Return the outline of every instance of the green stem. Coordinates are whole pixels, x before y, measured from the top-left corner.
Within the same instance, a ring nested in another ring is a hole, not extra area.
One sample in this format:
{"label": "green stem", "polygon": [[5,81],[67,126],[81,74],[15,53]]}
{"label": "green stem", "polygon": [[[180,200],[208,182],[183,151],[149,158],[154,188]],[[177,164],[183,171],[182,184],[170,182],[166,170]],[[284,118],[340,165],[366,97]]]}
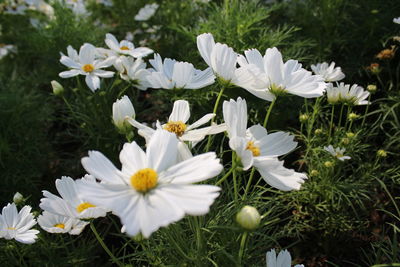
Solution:
{"label": "green stem", "polygon": [[[361,129],[363,127],[365,122],[366,118],[369,108],[369,105],[371,104],[367,104],[366,111],[365,111],[361,125]],[[370,103],[371,95],[371,93],[368,98],[368,102]]]}
{"label": "green stem", "polygon": [[346,131],[349,120],[349,115],[352,111],[352,107],[350,106],[348,106],[346,118],[345,126],[344,127]]}
{"label": "green stem", "polygon": [[339,119],[338,128],[342,127],[341,126],[342,119],[344,107],[344,104],[342,104],[340,112]]}
{"label": "green stem", "polygon": [[255,168],[253,167],[250,174],[249,179],[247,183],[246,188],[244,194],[242,198],[242,200],[245,200],[247,196],[249,190],[254,176],[255,170]]}
{"label": "green stem", "polygon": [[[236,203],[238,199],[238,193],[236,172],[236,167],[231,169],[233,169],[233,175],[234,191],[234,199]],[[232,151],[232,166],[237,165],[233,163],[236,162],[236,156],[234,151]]]}
{"label": "green stem", "polygon": [[233,163],[232,166],[230,170],[219,180],[217,182],[215,185],[218,186],[230,176],[236,166]]}
{"label": "green stem", "polygon": [[269,119],[270,114],[275,103],[277,98],[275,98],[271,103],[269,107],[266,115],[264,120],[263,127],[266,128],[267,124],[267,123]]}
{"label": "green stem", "polygon": [[244,250],[246,242],[247,236],[248,236],[248,232],[247,231],[243,233],[242,236],[240,244],[240,248],[238,257],[239,262],[239,266],[241,266],[242,259],[244,254]]}
{"label": "green stem", "polygon": [[[225,89],[225,85],[224,87],[223,85],[217,97],[216,101],[214,105],[213,112],[216,115],[212,118],[211,123],[213,123],[216,117],[218,106],[221,98]],[[205,151],[208,152],[210,148],[211,144],[211,135],[209,135],[208,138],[206,147]]]}
{"label": "green stem", "polygon": [[106,252],[111,258],[113,262],[119,266],[124,266],[123,264],[118,261],[118,260],[108,248],[98,233],[92,221],[90,224],[90,227],[96,238],[100,244]]}
{"label": "green stem", "polygon": [[330,126],[328,136],[328,143],[330,143],[331,138],[331,134],[333,127],[333,123],[334,113],[335,105],[332,105],[332,109],[330,122]]}

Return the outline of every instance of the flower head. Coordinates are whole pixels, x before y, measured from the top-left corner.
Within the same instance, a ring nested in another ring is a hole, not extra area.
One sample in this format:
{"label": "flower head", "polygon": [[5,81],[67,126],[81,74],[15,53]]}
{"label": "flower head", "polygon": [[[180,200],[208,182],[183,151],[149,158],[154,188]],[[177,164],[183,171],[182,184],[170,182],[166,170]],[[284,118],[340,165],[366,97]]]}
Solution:
{"label": "flower head", "polygon": [[135,48],[134,44],[132,42],[125,40],[123,40],[120,42],[116,39],[114,35],[107,33],[106,36],[105,42],[108,47],[117,55],[122,55],[136,57],[134,58],[144,57],[154,52],[153,51],[153,50],[149,48],[145,47],[141,47]]}
{"label": "flower head", "polygon": [[134,19],[137,21],[146,21],[152,17],[155,13],[157,10],[159,6],[157,3],[152,3],[154,4],[147,4],[142,8],[139,10],[138,14],[135,15]]}
{"label": "flower head", "polygon": [[335,148],[331,145],[327,146],[329,147],[324,147],[324,150],[328,152],[334,157],[341,161],[348,160],[346,159],[351,159],[351,157],[343,155],[346,149],[344,148]]}
{"label": "flower head", "polygon": [[119,71],[120,77],[124,80],[131,81],[138,89],[142,90],[146,90],[151,85],[148,81],[148,76],[150,75],[150,71],[146,68],[146,64],[141,57],[136,59],[132,57],[121,56],[114,61],[114,67]]}
{"label": "flower head", "polygon": [[328,65],[328,63],[324,62],[323,63],[319,63],[315,65],[311,65],[311,68],[314,73],[323,77],[326,82],[332,82],[339,81],[345,78],[345,74],[342,71],[340,67],[335,67],[335,62],[330,62],[332,63]]}
{"label": "flower head", "polygon": [[125,144],[120,154],[120,160],[123,168],[119,171],[104,155],[96,151],[90,151],[89,156],[82,159],[83,168],[103,182],[90,185],[86,182],[80,182],[80,189],[91,203],[108,207],[115,215],[119,216],[127,234],[134,236],[140,233],[147,238],[155,231],[161,227],[180,220],[185,214],[194,215],[203,215],[207,213],[211,204],[218,195],[219,188],[211,185],[194,185],[193,183],[200,182],[215,176],[221,172],[222,166],[216,157],[215,153],[211,152],[199,155],[177,164],[178,144],[179,142],[175,134],[160,129],[155,132],[147,146],[146,153],[134,142]]}
{"label": "flower head", "polygon": [[116,127],[121,130],[124,130],[126,126],[127,121],[126,120],[127,116],[129,118],[134,118],[135,116],[135,111],[133,106],[131,102],[128,97],[128,96],[124,95],[122,98],[117,100],[113,103],[112,112],[113,121]]}
{"label": "flower head", "polygon": [[236,217],[236,221],[244,228],[248,230],[252,230],[256,229],[259,225],[261,220],[261,217],[257,209],[251,206],[245,206],[237,213]]}
{"label": "flower head", "polygon": [[179,62],[172,59],[167,58],[163,60],[159,54],[155,54],[154,59],[149,61],[151,65],[152,65],[154,69],[150,69],[150,75],[146,77],[152,88],[158,88],[171,89],[175,88],[180,89],[199,89],[214,83],[215,77],[210,67],[203,71],[194,68],[194,67],[191,63],[183,62]]}
{"label": "flower head", "polygon": [[60,61],[64,65],[71,69],[60,73],[59,76],[63,78],[68,78],[79,75],[83,75],[87,77],[85,77],[85,81],[88,86],[93,92],[100,88],[100,77],[109,78],[113,76],[115,72],[101,70],[113,64],[114,59],[110,59],[102,60],[96,59],[96,48],[92,45],[87,43],[80,47],[79,55],[70,45],[68,48],[68,56],[62,55]]}
{"label": "flower head", "polygon": [[390,49],[385,49],[379,52],[375,57],[381,60],[385,60],[392,59],[395,55],[396,50],[396,46],[392,45]]}
{"label": "flower head", "polygon": [[45,210],[37,219],[38,223],[42,229],[50,233],[68,233],[72,235],[76,235],[81,233],[84,228],[90,222],[85,222],[78,219],[57,214],[52,213]]}
{"label": "flower head", "polygon": [[400,17],[396,17],[398,18],[393,18],[393,22],[397,24],[400,24]]}
{"label": "flower head", "polygon": [[267,48],[264,58],[257,49],[245,50],[245,56],[239,55],[238,62],[241,67],[240,69],[247,73],[247,75],[252,77],[252,82],[246,84],[242,86],[251,93],[258,97],[272,102],[276,97],[276,96],[288,93],[307,98],[312,98],[321,96],[324,92],[326,87],[323,77],[319,75],[315,75],[303,68],[301,64],[296,60],[289,60],[284,63],[282,58],[282,54],[275,48]]}
{"label": "flower head", "polygon": [[31,229],[36,223],[33,215],[31,212],[31,206],[24,206],[18,214],[17,206],[13,203],[3,207],[2,212],[0,215],[0,238],[4,238],[8,240],[13,239],[21,243],[30,244],[34,243],[37,238],[38,230]]}
{"label": "flower head", "polygon": [[[290,253],[286,250],[281,250],[277,257],[275,250],[276,249],[272,249],[266,253],[266,266],[269,267],[290,267],[291,265],[291,257]],[[293,267],[304,267],[304,265],[296,265]]]}

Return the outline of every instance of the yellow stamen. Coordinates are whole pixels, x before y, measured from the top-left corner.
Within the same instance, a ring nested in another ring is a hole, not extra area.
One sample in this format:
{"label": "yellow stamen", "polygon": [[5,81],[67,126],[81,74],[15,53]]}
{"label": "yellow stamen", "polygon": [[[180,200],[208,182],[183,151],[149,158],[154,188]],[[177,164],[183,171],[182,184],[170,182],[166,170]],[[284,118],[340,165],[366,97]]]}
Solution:
{"label": "yellow stamen", "polygon": [[56,224],[53,226],[59,228],[64,229],[65,227],[65,225],[61,223],[60,224]]}
{"label": "yellow stamen", "polygon": [[126,46],[122,46],[121,48],[120,46],[120,50],[128,50],[130,49]]}
{"label": "yellow stamen", "polygon": [[187,127],[187,125],[181,121],[169,121],[164,127],[164,129],[170,132],[172,132],[176,134],[179,137],[183,135]]}
{"label": "yellow stamen", "polygon": [[88,202],[84,202],[80,204],[76,207],[76,210],[80,213],[87,209],[92,207],[96,207],[96,206]]}
{"label": "yellow stamen", "polygon": [[6,229],[11,230],[15,230],[17,229],[13,227],[9,227]]}
{"label": "yellow stamen", "polygon": [[95,69],[93,65],[91,64],[85,64],[82,68],[83,71],[91,73],[89,72],[91,72]]}
{"label": "yellow stamen", "polygon": [[150,168],[146,168],[138,171],[134,174],[131,176],[130,181],[132,187],[136,190],[143,193],[147,192],[152,189],[157,185],[158,177],[158,175],[156,171]]}
{"label": "yellow stamen", "polygon": [[257,157],[255,156],[260,156],[260,151],[259,147],[255,146],[253,141],[249,141],[247,144],[246,149],[251,151],[253,155],[253,156]]}

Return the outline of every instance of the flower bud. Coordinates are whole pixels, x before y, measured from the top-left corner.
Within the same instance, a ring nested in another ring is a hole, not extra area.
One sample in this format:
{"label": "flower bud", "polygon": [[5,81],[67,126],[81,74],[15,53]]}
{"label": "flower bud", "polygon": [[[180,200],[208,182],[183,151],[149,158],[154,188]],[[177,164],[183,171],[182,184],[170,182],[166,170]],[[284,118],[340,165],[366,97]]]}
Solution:
{"label": "flower bud", "polygon": [[319,128],[317,129],[313,132],[317,135],[319,135],[323,133],[323,130]]}
{"label": "flower bud", "polygon": [[359,115],[355,113],[353,113],[353,112],[349,114],[348,117],[349,120],[352,121],[357,120],[355,119],[359,118]]}
{"label": "flower bud", "polygon": [[373,84],[369,84],[367,87],[367,90],[372,93],[376,92],[377,88],[377,86]]}
{"label": "flower bud", "polygon": [[18,205],[19,204],[23,204],[24,200],[24,198],[22,194],[18,192],[16,192],[13,197],[13,202]]}
{"label": "flower bud", "polygon": [[53,91],[54,95],[59,96],[60,96],[64,93],[64,89],[62,85],[58,82],[54,80],[50,82],[52,83],[51,84]]}
{"label": "flower bud", "polygon": [[241,225],[244,228],[248,230],[252,230],[256,229],[259,225],[261,220],[261,217],[257,209],[251,206],[244,206],[237,214],[236,216],[236,220],[240,226]]}
{"label": "flower bud", "polygon": [[113,103],[113,108],[112,106],[113,113],[112,115],[114,124],[119,130],[123,132],[125,131],[128,124],[125,123],[126,116],[127,117],[134,118],[135,116],[135,111],[133,106],[131,102],[128,97],[128,96],[125,95],[120,99]]}
{"label": "flower bud", "polygon": [[342,137],[341,142],[346,145],[350,143],[350,139],[346,137],[344,138],[343,139]]}
{"label": "flower bud", "polygon": [[312,171],[311,169],[310,176],[313,177],[318,176],[319,175],[319,171],[314,169]]}
{"label": "flower bud", "polygon": [[377,156],[380,157],[387,157],[387,152],[385,150],[381,149],[377,151]]}
{"label": "flower bud", "polygon": [[303,123],[307,122],[307,121],[309,118],[310,117],[306,114],[301,114],[299,117],[300,122]]}
{"label": "flower bud", "polygon": [[353,132],[350,132],[346,133],[346,135],[348,138],[352,138],[356,136],[355,135]]}
{"label": "flower bud", "polygon": [[332,166],[334,165],[333,162],[329,161],[325,161],[327,162],[324,162],[324,166],[328,168],[334,167]]}

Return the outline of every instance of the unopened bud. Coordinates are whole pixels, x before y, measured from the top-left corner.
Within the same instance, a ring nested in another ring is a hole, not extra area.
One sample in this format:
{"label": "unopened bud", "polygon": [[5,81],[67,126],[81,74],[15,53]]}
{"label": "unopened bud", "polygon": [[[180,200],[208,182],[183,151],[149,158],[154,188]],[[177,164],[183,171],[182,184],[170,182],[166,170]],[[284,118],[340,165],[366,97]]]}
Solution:
{"label": "unopened bud", "polygon": [[310,117],[306,114],[301,114],[299,117],[300,122],[303,123],[307,122],[307,121],[309,118]]}
{"label": "unopened bud", "polygon": [[259,225],[261,220],[261,217],[257,209],[251,206],[245,206],[237,213],[236,217],[236,221],[244,228],[248,230],[252,230],[256,229]]}
{"label": "unopened bud", "polygon": [[349,138],[352,138],[356,135],[352,132],[348,132],[347,134],[346,132],[346,136]]}
{"label": "unopened bud", "polygon": [[342,138],[341,142],[346,145],[350,143],[350,139],[345,137],[346,138]]}
{"label": "unopened bud", "polygon": [[380,157],[387,157],[387,152],[385,150],[381,149],[377,151],[377,156]]}
{"label": "unopened bud", "polygon": [[52,83],[51,84],[53,91],[54,95],[59,96],[60,96],[64,93],[64,89],[62,85],[58,82],[54,80],[50,82]]}
{"label": "unopened bud", "polygon": [[324,162],[324,166],[328,168],[334,167],[332,166],[334,165],[333,162],[329,161],[325,161],[327,162]]}
{"label": "unopened bud", "polygon": [[367,90],[372,93],[375,92],[376,92],[377,88],[377,86],[373,84],[371,84],[367,86]]}
{"label": "unopened bud", "polygon": [[18,192],[16,192],[13,197],[13,202],[18,205],[19,204],[23,204],[24,200],[24,198],[22,194]]}
{"label": "unopened bud", "polygon": [[323,132],[323,130],[319,128],[317,129],[313,132],[317,135],[321,135]]}
{"label": "unopened bud", "polygon": [[348,119],[351,121],[355,120],[360,117],[359,116],[359,115],[355,113],[351,112],[353,113],[351,113],[348,115]]}
{"label": "unopened bud", "polygon": [[319,171],[314,169],[315,170],[311,170],[310,175],[312,177],[318,176],[319,175]]}

